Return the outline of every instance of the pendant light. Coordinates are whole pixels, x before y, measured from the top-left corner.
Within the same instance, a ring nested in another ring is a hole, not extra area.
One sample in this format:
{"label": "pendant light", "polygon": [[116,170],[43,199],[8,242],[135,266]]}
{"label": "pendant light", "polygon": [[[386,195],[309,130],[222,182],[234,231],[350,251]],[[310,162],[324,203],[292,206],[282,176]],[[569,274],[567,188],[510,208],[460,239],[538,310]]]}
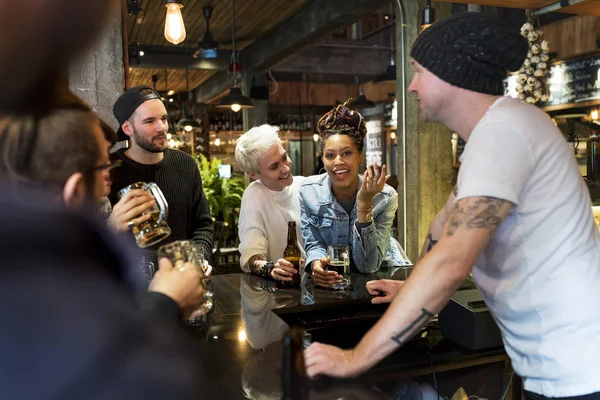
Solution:
{"label": "pendant light", "polygon": [[434,10],[431,6],[431,0],[428,0],[427,3],[426,7],[422,10],[422,18],[421,27],[424,31],[426,29],[430,26],[435,22],[435,14]]}
{"label": "pendant light", "polygon": [[367,99],[365,95],[364,95],[362,83],[360,77],[355,77],[355,81],[359,86],[359,94],[358,99],[351,101],[348,105],[348,107],[354,109],[358,109],[371,108],[377,105],[372,101]]}
{"label": "pendant light", "polygon": [[179,0],[166,0],[166,5],[167,11],[165,21],[164,35],[167,41],[176,45],[184,41],[186,37],[186,32],[181,10],[183,6]]}
{"label": "pendant light", "polygon": [[[178,128],[182,128],[184,131],[189,132],[196,128],[201,128],[201,124],[193,116],[193,112],[186,109],[184,104],[182,107],[182,118],[178,121],[177,126]],[[193,104],[193,95],[189,89],[188,67],[186,62],[185,66],[186,86],[186,90],[189,104]],[[186,61],[187,59],[187,53],[186,55]]]}
{"label": "pendant light", "polygon": [[233,112],[238,112],[242,109],[255,108],[250,98],[242,94],[241,89],[237,87],[238,81],[237,77],[238,65],[235,43],[235,0],[232,0],[232,59],[234,78],[233,86],[228,95],[224,97],[216,107],[221,108],[230,108]]}
{"label": "pendant light", "polygon": [[[394,24],[390,23],[389,27],[390,31],[390,62],[385,72],[380,74],[376,76],[373,82],[376,83],[396,81],[396,67],[395,63],[394,40],[394,34],[395,30],[393,28]],[[390,5],[390,14],[393,18],[394,12],[393,5]]]}

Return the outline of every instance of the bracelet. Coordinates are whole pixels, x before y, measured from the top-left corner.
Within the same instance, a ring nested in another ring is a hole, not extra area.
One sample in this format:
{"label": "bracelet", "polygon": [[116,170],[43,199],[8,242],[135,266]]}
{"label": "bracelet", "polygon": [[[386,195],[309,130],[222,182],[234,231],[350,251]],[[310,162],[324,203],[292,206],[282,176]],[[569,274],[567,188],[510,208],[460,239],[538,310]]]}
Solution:
{"label": "bracelet", "polygon": [[267,261],[259,270],[259,275],[264,278],[266,279],[270,279],[271,277],[270,275],[275,266],[275,263],[271,261]]}
{"label": "bracelet", "polygon": [[371,207],[367,209],[361,209],[357,208],[355,209],[359,212],[371,212],[373,209],[373,207]]}

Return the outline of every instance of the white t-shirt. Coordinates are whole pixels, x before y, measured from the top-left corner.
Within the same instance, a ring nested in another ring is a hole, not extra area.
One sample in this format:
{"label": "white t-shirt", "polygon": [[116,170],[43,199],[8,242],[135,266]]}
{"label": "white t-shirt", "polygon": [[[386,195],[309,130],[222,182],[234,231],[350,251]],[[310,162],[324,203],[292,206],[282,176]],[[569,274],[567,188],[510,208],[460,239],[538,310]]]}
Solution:
{"label": "white t-shirt", "polygon": [[485,196],[508,200],[516,205],[501,225],[478,260],[473,272],[477,285],[502,331],[505,347],[517,374],[524,378],[524,389],[550,397],[576,396],[600,391],[600,236],[593,220],[589,193],[580,174],[572,151],[558,129],[544,112],[535,107],[511,98],[502,97],[493,104],[472,132],[461,158],[462,163],[457,184],[457,201],[465,197]]}
{"label": "white t-shirt", "polygon": [[270,261],[274,262],[283,257],[283,253],[287,244],[288,221],[296,221],[296,231],[298,243],[302,253],[302,259],[306,258],[303,246],[303,240],[301,230],[299,188],[304,178],[300,176],[294,176],[292,185],[279,192],[270,190],[259,181],[252,182],[245,190],[242,199],[239,222],[240,256],[240,267],[246,272],[250,272],[247,266],[249,259],[255,255],[259,255]]}

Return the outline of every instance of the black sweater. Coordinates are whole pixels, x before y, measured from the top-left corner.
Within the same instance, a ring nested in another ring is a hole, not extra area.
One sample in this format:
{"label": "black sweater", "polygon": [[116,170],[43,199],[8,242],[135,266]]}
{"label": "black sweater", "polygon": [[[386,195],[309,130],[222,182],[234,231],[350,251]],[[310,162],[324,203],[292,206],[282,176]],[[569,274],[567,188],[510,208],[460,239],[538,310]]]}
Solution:
{"label": "black sweater", "polygon": [[117,194],[122,188],[137,182],[153,182],[157,184],[163,193],[170,209],[167,221],[172,233],[168,238],[148,248],[154,250],[161,246],[177,240],[187,240],[192,239],[207,260],[211,260],[213,237],[213,225],[209,210],[209,206],[202,188],[202,180],[196,164],[192,157],[185,153],[177,150],[169,149],[165,150],[163,160],[156,164],[149,165],[138,163],[125,155],[125,150],[121,149],[110,156],[112,160],[120,159],[123,163],[121,167],[114,169],[112,176],[113,181],[111,193],[109,197],[113,205],[118,201]]}

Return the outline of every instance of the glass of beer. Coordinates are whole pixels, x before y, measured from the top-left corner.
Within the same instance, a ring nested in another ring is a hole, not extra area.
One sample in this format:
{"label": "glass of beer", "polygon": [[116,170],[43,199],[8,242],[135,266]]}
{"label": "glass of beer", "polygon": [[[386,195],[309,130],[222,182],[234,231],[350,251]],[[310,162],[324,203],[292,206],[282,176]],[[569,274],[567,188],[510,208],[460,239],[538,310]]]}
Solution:
{"label": "glass of beer", "polygon": [[335,290],[347,290],[350,286],[350,277],[349,246],[345,245],[327,246],[328,261],[327,270],[335,271],[342,276],[342,282],[338,283],[331,288]]}
{"label": "glass of beer", "polygon": [[152,214],[150,219],[138,225],[133,225],[131,229],[137,244],[141,248],[146,248],[163,240],[171,235],[171,230],[166,221],[168,214],[168,205],[160,188],[154,183],[137,182],[122,189],[118,192],[119,199],[132,189],[140,189],[148,192],[156,199],[156,205],[145,211],[143,215],[148,214]]}
{"label": "glass of beer", "polygon": [[206,270],[204,257],[200,255],[195,245],[192,241],[184,240],[180,240],[160,247],[157,253],[158,259],[167,258],[175,268],[179,268],[183,267],[184,263],[192,263],[200,273],[202,277],[200,282],[204,289],[205,293],[204,297],[198,306],[187,319],[186,322],[192,324],[205,321],[205,316],[213,309],[213,293],[209,290],[206,278]]}

